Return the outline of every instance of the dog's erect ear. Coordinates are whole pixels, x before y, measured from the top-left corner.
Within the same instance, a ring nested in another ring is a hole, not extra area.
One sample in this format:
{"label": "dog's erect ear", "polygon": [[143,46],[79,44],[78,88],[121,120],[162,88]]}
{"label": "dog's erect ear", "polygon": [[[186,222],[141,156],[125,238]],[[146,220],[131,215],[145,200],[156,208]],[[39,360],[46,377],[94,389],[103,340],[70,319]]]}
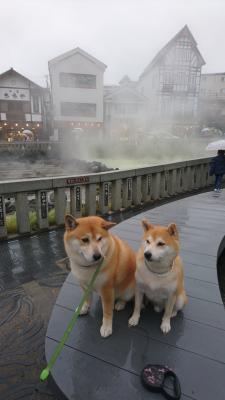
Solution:
{"label": "dog's erect ear", "polygon": [[65,225],[66,229],[70,231],[75,229],[78,225],[77,221],[75,219],[72,215],[68,214],[66,215],[65,216]]}
{"label": "dog's erect ear", "polygon": [[116,223],[104,220],[103,220],[101,224],[101,227],[106,230],[108,230],[112,227],[116,225]]}
{"label": "dog's erect ear", "polygon": [[175,223],[171,223],[170,226],[169,224],[167,229],[170,235],[175,237],[178,238],[178,231],[177,227]]}
{"label": "dog's erect ear", "polygon": [[148,230],[153,228],[153,226],[147,219],[143,219],[142,221],[142,225],[144,229],[144,231],[148,231]]}

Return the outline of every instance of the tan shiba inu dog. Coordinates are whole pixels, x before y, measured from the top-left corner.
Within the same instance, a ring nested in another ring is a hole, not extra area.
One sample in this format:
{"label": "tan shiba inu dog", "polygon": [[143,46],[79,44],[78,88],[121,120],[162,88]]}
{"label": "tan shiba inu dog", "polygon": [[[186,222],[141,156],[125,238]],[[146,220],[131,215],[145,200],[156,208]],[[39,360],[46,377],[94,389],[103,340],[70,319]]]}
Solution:
{"label": "tan shiba inu dog", "polygon": [[[70,260],[70,266],[73,273],[83,289],[86,287],[99,263],[103,263],[101,267],[94,284],[94,290],[100,295],[103,309],[103,320],[100,332],[102,337],[106,337],[112,334],[112,321],[114,305],[116,299],[115,310],[122,310],[125,306],[126,302],[134,296],[136,259],[134,251],[124,242],[116,236],[109,233],[109,229],[116,224],[108,221],[96,216],[93,216],[75,219],[72,215],[66,215],[65,220],[66,230],[64,236],[65,249]],[[81,314],[88,313],[91,303],[91,296],[81,309]]]}
{"label": "tan shiba inu dog", "polygon": [[146,220],[142,220],[144,231],[143,243],[137,254],[136,284],[135,297],[135,306],[133,314],[129,321],[129,326],[133,326],[137,325],[139,321],[142,302],[144,294],[154,305],[155,311],[159,312],[164,309],[164,314],[162,319],[161,328],[162,332],[166,334],[170,331],[171,327],[170,322],[171,317],[176,316],[178,310],[181,310],[187,301],[187,298],[184,287],[183,268],[181,260],[178,254],[179,250],[179,239],[176,225],[173,223],[167,227],[155,226]]}

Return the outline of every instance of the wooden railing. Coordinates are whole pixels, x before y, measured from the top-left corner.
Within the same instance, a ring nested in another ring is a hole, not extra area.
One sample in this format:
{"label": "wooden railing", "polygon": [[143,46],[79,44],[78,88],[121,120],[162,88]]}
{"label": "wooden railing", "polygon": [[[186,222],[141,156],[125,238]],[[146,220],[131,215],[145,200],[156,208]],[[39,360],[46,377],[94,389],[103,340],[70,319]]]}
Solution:
{"label": "wooden railing", "polygon": [[[50,228],[50,226],[60,226],[64,224],[64,216],[67,211],[77,217],[96,214],[103,215],[128,209],[133,206],[155,202],[160,199],[172,197],[180,193],[190,192],[194,190],[207,187],[212,184],[212,178],[208,174],[210,158],[200,159],[136,169],[112,171],[103,173],[36,179],[10,181],[0,182],[0,239],[6,239],[12,234],[26,234]],[[6,201],[10,200],[14,206],[14,210],[7,214],[6,209]],[[14,232],[11,232],[10,221],[13,217],[15,224]],[[49,212],[49,203],[53,209]]]}

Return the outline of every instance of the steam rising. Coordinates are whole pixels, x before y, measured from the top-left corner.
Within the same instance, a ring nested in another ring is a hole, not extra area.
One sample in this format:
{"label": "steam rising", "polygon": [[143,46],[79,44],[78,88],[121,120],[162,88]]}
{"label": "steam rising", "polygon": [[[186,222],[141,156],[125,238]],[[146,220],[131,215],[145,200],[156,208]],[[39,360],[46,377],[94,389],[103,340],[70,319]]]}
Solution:
{"label": "steam rising", "polygon": [[178,138],[171,136],[171,138],[155,137],[148,135],[142,135],[140,138],[140,143],[130,140],[123,141],[118,138],[114,139],[110,139],[106,137],[102,140],[88,139],[83,138],[77,139],[67,139],[62,145],[62,157],[65,161],[79,158],[88,161],[94,160],[103,162],[109,167],[114,168],[125,169],[134,168],[187,160],[204,157],[209,155],[205,150],[206,145],[210,140],[199,138]]}

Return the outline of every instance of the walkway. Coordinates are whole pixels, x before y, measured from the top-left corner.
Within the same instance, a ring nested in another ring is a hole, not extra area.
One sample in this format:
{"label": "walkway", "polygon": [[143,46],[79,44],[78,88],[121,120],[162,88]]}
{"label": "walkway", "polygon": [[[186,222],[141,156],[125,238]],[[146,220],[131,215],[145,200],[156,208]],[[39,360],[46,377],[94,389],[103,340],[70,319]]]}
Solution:
{"label": "walkway", "polygon": [[[144,213],[145,217],[158,224],[165,224],[174,221],[178,224],[181,236],[182,256],[185,264],[186,286],[189,296],[189,303],[183,314],[172,321],[172,332],[164,338],[159,329],[159,317],[149,310],[143,313],[140,326],[132,329],[127,328],[128,317],[131,313],[131,306],[124,311],[115,315],[113,336],[105,340],[101,339],[99,332],[101,309],[100,302],[96,299],[90,316],[81,318],[53,371],[53,376],[58,386],[62,388],[69,399],[109,400],[132,399],[162,399],[160,395],[151,395],[142,388],[139,378],[140,369],[148,362],[168,363],[178,374],[182,385],[183,399],[212,400],[224,400],[225,352],[225,314],[217,284],[216,261],[217,248],[224,235],[225,209],[225,190],[220,198],[213,198],[211,193],[205,193],[159,207]],[[59,290],[66,276],[56,265],[56,261],[64,256],[62,237],[64,231],[58,230],[26,238],[0,243],[0,350],[1,354],[0,371],[0,398],[6,400],[52,400],[57,398],[45,384],[39,382],[39,373],[44,364],[44,338],[50,317],[46,341],[47,358],[52,351],[56,341],[59,339],[74,308],[79,302],[80,292],[70,275],[56,300]],[[143,213],[117,225],[113,230],[127,240],[137,250],[142,232],[140,224]],[[55,300],[56,304],[51,318],[51,313]]]}
{"label": "walkway", "polygon": [[[114,228],[114,232],[127,241],[136,251],[139,246],[142,230],[140,222],[143,217],[148,218],[153,223],[165,225],[176,221],[180,231],[181,253],[185,267],[185,283],[190,302],[184,311],[172,320],[172,331],[165,337],[160,330],[160,317],[150,309],[144,310],[138,327],[128,329],[127,322],[132,310],[131,304],[123,312],[115,313],[113,335],[107,339],[102,339],[99,330],[102,313],[100,302],[96,295],[90,315],[80,318],[52,372],[55,385],[68,399],[111,400],[162,399],[161,395],[151,394],[142,387],[139,376],[141,370],[146,363],[166,364],[175,370],[181,380],[182,399],[209,400],[224,400],[225,352],[225,313],[218,286],[216,266],[218,247],[225,233],[225,190],[219,198],[213,197],[212,192],[206,193],[170,203],[138,215],[121,223]],[[46,354],[48,360],[52,353],[56,343],[61,337],[81,296],[80,290],[70,273],[58,297],[49,323],[46,340]]]}

